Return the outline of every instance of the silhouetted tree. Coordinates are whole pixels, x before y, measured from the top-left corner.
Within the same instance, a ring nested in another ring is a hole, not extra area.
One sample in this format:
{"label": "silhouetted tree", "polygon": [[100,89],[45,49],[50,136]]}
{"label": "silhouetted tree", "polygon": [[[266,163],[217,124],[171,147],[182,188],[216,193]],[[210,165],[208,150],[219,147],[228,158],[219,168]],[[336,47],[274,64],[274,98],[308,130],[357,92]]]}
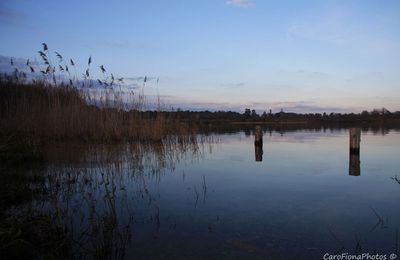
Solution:
{"label": "silhouetted tree", "polygon": [[254,109],[251,111],[251,117],[253,118],[257,118],[258,116],[258,115]]}
{"label": "silhouetted tree", "polygon": [[363,110],[365,111],[362,111],[361,116],[365,116],[363,117],[368,116],[371,114],[366,110]]}
{"label": "silhouetted tree", "polygon": [[246,108],[244,114],[245,118],[250,118],[251,116],[251,110],[248,108]]}
{"label": "silhouetted tree", "polygon": [[264,111],[261,116],[264,120],[265,119],[267,118],[267,114],[266,111]]}

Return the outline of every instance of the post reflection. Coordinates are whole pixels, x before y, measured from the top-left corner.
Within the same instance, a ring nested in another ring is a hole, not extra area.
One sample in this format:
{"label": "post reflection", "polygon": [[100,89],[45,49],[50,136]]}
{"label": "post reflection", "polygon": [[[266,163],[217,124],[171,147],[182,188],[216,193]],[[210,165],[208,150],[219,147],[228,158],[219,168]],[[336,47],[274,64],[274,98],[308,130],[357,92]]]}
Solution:
{"label": "post reflection", "polygon": [[257,162],[261,162],[263,158],[263,134],[262,129],[260,126],[256,126],[255,133],[255,139],[254,143],[255,151],[255,161]]}
{"label": "post reflection", "polygon": [[360,176],[360,156],[359,158],[360,152],[361,131],[361,129],[359,128],[351,128],[349,131],[350,140],[349,157],[349,175],[354,176]]}

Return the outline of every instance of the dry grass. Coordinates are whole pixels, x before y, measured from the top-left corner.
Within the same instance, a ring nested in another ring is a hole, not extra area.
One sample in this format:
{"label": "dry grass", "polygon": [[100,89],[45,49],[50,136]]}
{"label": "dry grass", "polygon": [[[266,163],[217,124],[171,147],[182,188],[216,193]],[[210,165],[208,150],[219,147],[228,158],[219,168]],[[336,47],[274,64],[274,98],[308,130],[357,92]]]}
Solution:
{"label": "dry grass", "polygon": [[[104,142],[119,141],[148,141],[167,142],[166,137],[174,135],[188,136],[197,132],[194,127],[175,119],[170,118],[168,113],[158,111],[154,112],[145,111],[145,102],[144,89],[148,78],[144,77],[143,85],[136,95],[132,91],[128,93],[120,90],[124,83],[122,78],[117,78],[102,65],[98,66],[103,78],[95,80],[91,75],[94,64],[90,55],[82,79],[77,76],[76,63],[71,59],[64,60],[63,56],[57,51],[51,53],[46,43],[42,43],[43,48],[38,52],[40,62],[32,62],[28,59],[24,65],[15,63],[11,58],[10,65],[14,73],[0,76],[0,159],[6,155],[31,153],[41,144],[56,141]],[[52,53],[57,57],[52,59]]]}
{"label": "dry grass", "polygon": [[23,138],[28,143],[46,142],[57,140],[104,141],[160,141],[168,135],[173,134],[183,135],[192,134],[193,130],[183,123],[170,120],[161,112],[149,113],[135,109],[127,111],[122,103],[118,102],[119,98],[114,94],[113,105],[109,107],[110,99],[110,92],[106,93],[107,97],[99,99],[105,103],[96,106],[88,104],[88,93],[69,86],[62,85],[54,86],[39,82],[24,84],[3,76],[0,80],[0,133],[3,147],[14,140]]}

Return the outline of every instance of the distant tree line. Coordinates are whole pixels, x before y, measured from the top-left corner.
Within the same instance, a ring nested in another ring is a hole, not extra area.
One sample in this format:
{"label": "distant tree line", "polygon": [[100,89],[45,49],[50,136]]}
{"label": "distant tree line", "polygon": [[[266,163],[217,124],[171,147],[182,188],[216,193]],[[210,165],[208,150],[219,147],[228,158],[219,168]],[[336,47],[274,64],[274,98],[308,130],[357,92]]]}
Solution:
{"label": "distant tree line", "polygon": [[231,122],[242,123],[263,122],[268,123],[291,122],[295,123],[320,122],[364,122],[387,121],[392,121],[400,123],[400,111],[392,112],[384,108],[367,111],[365,110],[359,113],[307,113],[302,113],[286,112],[282,111],[274,113],[270,110],[267,112],[265,111],[260,115],[253,109],[246,108],[243,113],[228,111],[194,111],[178,109],[174,111],[151,111],[139,112],[145,114],[149,117],[155,117],[160,114],[164,114],[168,118],[204,123],[218,123]]}

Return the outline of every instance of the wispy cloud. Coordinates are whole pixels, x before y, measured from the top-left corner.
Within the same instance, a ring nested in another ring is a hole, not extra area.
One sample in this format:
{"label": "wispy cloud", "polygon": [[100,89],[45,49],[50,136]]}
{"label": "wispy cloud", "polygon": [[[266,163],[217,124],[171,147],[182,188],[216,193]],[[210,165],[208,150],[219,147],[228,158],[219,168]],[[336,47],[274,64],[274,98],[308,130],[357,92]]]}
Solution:
{"label": "wispy cloud", "polygon": [[297,74],[303,75],[314,78],[326,78],[330,76],[329,74],[324,72],[318,71],[310,71],[303,69],[299,69],[295,72],[297,72]]}
{"label": "wispy cloud", "polygon": [[238,7],[245,8],[253,6],[254,4],[253,0],[227,0],[224,2],[228,5],[230,5]]}
{"label": "wispy cloud", "polygon": [[[132,76],[130,77],[124,77],[125,86],[126,86],[131,90],[142,88],[143,86],[144,79],[146,78],[146,82],[154,82],[152,83],[153,85],[158,81],[158,77],[150,76],[145,76],[147,77],[141,76]],[[148,85],[147,88],[149,87]]]}
{"label": "wispy cloud", "polygon": [[18,27],[24,25],[26,25],[26,18],[27,18],[26,14],[18,11],[10,10],[2,9],[4,10],[0,10],[0,25],[5,25],[14,27]]}
{"label": "wispy cloud", "polygon": [[244,82],[236,82],[238,83],[233,83],[223,84],[222,86],[232,89],[235,89],[240,88],[246,85],[245,84]]}
{"label": "wispy cloud", "polygon": [[387,18],[382,16],[376,15],[372,17],[362,16],[358,15],[356,11],[349,7],[337,5],[316,8],[294,16],[292,21],[287,28],[287,37],[291,40],[301,39],[320,42],[340,47],[346,47],[358,51],[363,51],[367,53],[378,53],[376,54],[390,53],[398,50],[398,40],[385,28],[391,28],[392,24],[395,23],[397,18],[389,17]]}
{"label": "wispy cloud", "polygon": [[[26,59],[13,57],[0,55],[0,73],[9,73],[13,72],[16,68],[21,72],[29,72],[30,70],[28,66],[26,64],[27,60]],[[41,66],[45,64],[41,63],[40,63],[36,61],[31,61],[31,64],[35,67]],[[11,64],[11,59],[13,63],[13,65],[11,65]]]}
{"label": "wispy cloud", "polygon": [[121,42],[115,41],[108,41],[104,43],[104,46],[111,48],[122,49],[128,49],[133,48],[133,46],[130,42],[126,41]]}
{"label": "wispy cloud", "polygon": [[152,76],[134,76],[130,77],[125,77],[126,80],[139,82],[143,82],[146,77],[146,79],[147,83],[149,81],[153,81],[158,79],[158,77]]}
{"label": "wispy cloud", "polygon": [[179,108],[183,110],[204,111],[202,110],[217,111],[233,111],[243,113],[246,108],[254,109],[260,114],[271,109],[273,113],[279,112],[282,108],[284,112],[307,113],[321,113],[328,112],[326,113],[334,112],[338,113],[349,112],[357,112],[361,111],[361,108],[355,107],[343,107],[328,105],[324,105],[311,101],[304,101],[300,100],[296,101],[270,102],[248,102],[244,103],[230,102],[215,102],[199,101],[194,99],[190,99],[177,96],[165,96],[162,100],[171,107]]}
{"label": "wispy cloud", "polygon": [[135,42],[135,43],[126,40],[122,41],[114,40],[110,40],[112,41],[107,41],[100,43],[101,47],[104,47],[114,49],[123,49],[128,50],[133,49],[148,50],[152,50],[157,49],[161,47],[156,44],[148,42]]}

